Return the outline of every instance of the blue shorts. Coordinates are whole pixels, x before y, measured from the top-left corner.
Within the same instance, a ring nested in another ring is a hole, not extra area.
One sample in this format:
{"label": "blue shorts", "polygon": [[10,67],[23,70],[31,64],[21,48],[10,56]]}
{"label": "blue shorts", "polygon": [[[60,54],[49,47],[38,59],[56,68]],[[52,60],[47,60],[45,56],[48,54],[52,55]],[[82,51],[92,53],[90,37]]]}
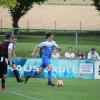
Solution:
{"label": "blue shorts", "polygon": [[49,57],[45,56],[42,57],[42,62],[41,67],[45,69],[48,65],[51,65],[51,62]]}

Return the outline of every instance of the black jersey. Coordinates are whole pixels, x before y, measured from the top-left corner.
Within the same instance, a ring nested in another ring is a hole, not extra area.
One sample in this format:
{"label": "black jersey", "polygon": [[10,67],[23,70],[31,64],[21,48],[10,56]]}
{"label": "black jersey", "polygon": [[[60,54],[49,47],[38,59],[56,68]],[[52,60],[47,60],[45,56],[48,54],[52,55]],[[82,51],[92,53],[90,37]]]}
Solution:
{"label": "black jersey", "polygon": [[8,58],[8,47],[11,42],[9,41],[5,41],[1,43],[0,46],[0,56],[6,58]]}

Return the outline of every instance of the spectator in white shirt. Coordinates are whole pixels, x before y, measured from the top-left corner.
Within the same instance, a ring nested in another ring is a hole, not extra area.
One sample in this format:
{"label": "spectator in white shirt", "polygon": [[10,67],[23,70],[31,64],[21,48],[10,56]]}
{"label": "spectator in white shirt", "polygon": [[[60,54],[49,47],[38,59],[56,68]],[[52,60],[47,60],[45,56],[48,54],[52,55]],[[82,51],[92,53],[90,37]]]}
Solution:
{"label": "spectator in white shirt", "polygon": [[75,55],[72,50],[72,47],[69,47],[66,52],[65,54],[65,58],[67,59],[71,59],[69,60],[74,59],[75,59]]}
{"label": "spectator in white shirt", "polygon": [[58,49],[54,49],[52,54],[52,58],[55,59],[57,59],[61,57],[59,53]]}
{"label": "spectator in white shirt", "polygon": [[91,50],[88,54],[87,58],[93,60],[100,60],[99,54],[97,53],[95,48],[91,48]]}

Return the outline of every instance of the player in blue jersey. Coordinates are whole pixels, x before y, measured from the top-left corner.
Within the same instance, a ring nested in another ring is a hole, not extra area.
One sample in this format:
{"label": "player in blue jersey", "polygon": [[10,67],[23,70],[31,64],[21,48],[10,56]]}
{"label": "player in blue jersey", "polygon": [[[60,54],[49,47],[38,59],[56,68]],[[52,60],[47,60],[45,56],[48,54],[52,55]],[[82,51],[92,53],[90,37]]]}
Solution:
{"label": "player in blue jersey", "polygon": [[[38,70],[33,73],[34,75],[34,76],[39,74],[43,72],[46,67],[48,67],[48,83],[47,84],[51,86],[55,86],[55,84],[53,84],[51,80],[52,76],[52,71],[53,67],[50,60],[52,53],[54,49],[55,48],[59,49],[59,48],[55,41],[53,41],[53,33],[47,33],[46,38],[47,40],[41,43],[37,46],[34,48],[32,55],[33,58],[35,54],[36,53],[38,48],[42,48],[42,63],[40,68],[39,66],[39,70]],[[25,79],[25,83],[28,81],[29,77],[30,76],[26,76]]]}

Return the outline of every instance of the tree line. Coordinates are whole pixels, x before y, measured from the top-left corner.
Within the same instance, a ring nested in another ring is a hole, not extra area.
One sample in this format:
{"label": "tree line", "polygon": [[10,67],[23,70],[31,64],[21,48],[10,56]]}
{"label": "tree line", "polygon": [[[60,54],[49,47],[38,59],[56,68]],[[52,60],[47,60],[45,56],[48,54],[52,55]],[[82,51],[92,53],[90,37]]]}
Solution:
{"label": "tree line", "polygon": [[[48,0],[0,0],[0,5],[3,6],[7,7],[9,10],[10,15],[11,15],[12,20],[13,24],[12,22],[12,26],[14,29],[14,34],[16,35],[18,33],[19,29],[18,30],[19,26],[18,23],[21,17],[25,15],[33,6],[35,4],[39,4],[39,5],[44,3],[44,2]],[[100,0],[93,0],[93,4],[96,8],[99,12],[100,10]],[[65,1],[67,0],[62,0]]]}

